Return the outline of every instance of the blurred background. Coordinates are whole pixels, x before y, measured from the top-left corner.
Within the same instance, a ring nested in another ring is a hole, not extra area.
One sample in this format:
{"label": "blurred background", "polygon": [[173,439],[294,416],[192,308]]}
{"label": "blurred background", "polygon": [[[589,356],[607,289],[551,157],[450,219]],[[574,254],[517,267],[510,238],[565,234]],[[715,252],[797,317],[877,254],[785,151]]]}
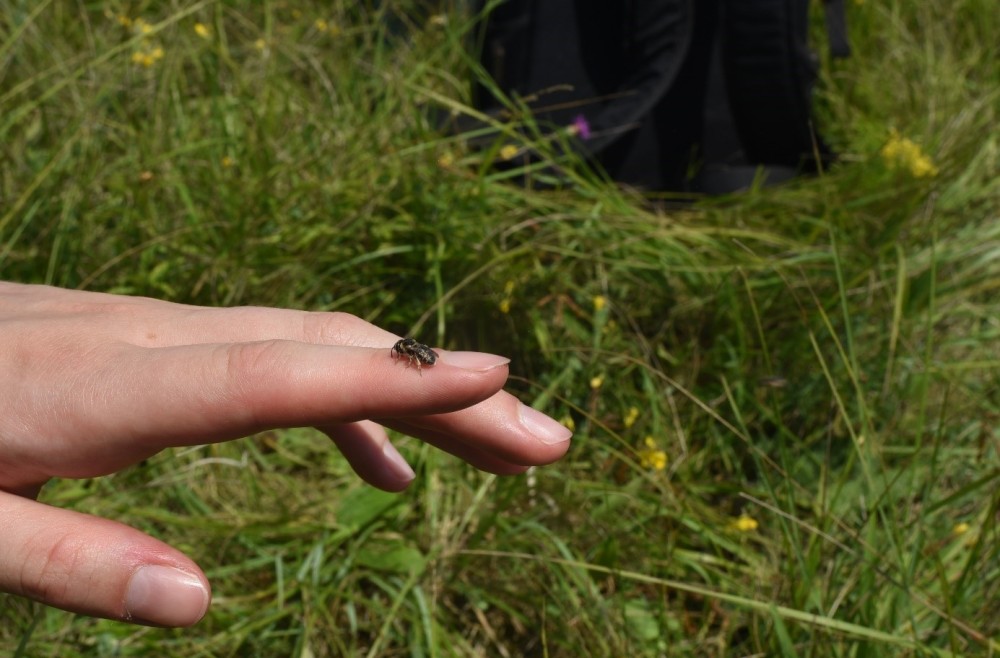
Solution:
{"label": "blurred background", "polygon": [[[0,278],[214,305],[273,305],[347,312],[432,345],[510,355],[510,391],[575,430],[573,446],[563,461],[510,479],[485,475],[410,438],[397,441],[419,476],[403,495],[384,494],[360,483],[324,436],[308,429],[266,433],[233,443],[169,451],[112,477],[48,484],[41,500],[131,524],[181,548],[203,566],[214,587],[208,616],[190,631],[154,629],[80,617],[0,594],[0,650],[18,656],[898,656],[991,655],[1000,649],[1000,429],[1000,73],[997,54],[1000,17],[992,0],[848,1],[853,57],[830,61],[819,2],[809,17],[819,63],[814,109],[818,126],[840,158],[815,176],[716,197],[648,195],[618,184],[515,110],[490,119],[473,108],[472,87],[490,85],[472,44],[479,22],[467,6],[420,2],[0,1]],[[474,129],[443,129],[441,117],[476,119]]]}

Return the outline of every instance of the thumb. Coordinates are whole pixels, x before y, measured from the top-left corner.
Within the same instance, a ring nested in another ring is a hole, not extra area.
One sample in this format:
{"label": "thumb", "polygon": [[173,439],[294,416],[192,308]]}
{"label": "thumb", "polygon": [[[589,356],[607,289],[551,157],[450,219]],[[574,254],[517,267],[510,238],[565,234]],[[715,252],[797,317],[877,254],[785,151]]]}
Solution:
{"label": "thumb", "polygon": [[78,613],[151,625],[174,627],[194,625],[207,611],[211,595],[207,580],[197,565],[177,550],[132,528],[116,522],[50,506],[0,491],[0,518],[4,519],[4,531],[0,535],[0,590],[28,597],[51,606]]}

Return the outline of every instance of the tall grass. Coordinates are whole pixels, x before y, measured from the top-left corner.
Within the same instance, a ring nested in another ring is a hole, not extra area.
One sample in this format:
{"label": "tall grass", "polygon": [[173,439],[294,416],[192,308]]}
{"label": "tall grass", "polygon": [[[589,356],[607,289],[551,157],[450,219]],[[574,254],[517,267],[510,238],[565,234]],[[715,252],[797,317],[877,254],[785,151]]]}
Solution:
{"label": "tall grass", "polygon": [[[236,443],[172,451],[110,478],[54,482],[41,494],[44,501],[122,520],[179,546],[205,567],[216,592],[209,616],[192,631],[149,629],[74,616],[11,597],[0,598],[0,645],[19,655],[576,656],[674,655],[901,656],[990,655],[1000,647],[999,433],[1000,405],[1000,171],[998,17],[989,0],[894,0],[851,4],[855,58],[826,65],[819,110],[843,160],[819,178],[659,212],[574,162],[557,162],[567,179],[557,188],[510,184],[511,172],[496,168],[505,145],[546,150],[509,126],[495,125],[495,146],[480,151],[437,129],[436,117],[465,107],[472,64],[462,50],[468,22],[457,12],[430,14],[409,3],[0,2],[0,277],[218,305],[267,304],[349,312],[431,343],[512,355],[511,391],[576,428],[574,448],[563,462],[509,480],[483,475],[410,439],[400,444],[420,476],[402,496],[379,493],[358,482],[327,442],[309,429],[267,433]],[[920,147],[938,172],[921,178],[882,148],[903,137]],[[546,170],[512,172],[535,182]]]}

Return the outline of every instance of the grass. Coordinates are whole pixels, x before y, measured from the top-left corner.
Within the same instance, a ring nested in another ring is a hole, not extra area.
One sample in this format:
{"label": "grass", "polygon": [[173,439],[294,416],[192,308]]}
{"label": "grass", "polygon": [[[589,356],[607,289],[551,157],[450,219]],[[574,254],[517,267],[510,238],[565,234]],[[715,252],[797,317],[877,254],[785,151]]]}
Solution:
{"label": "grass", "polygon": [[[569,179],[556,190],[514,185],[496,165],[502,146],[525,138],[499,125],[495,148],[476,151],[434,129],[434,113],[464,111],[472,65],[461,51],[467,25],[456,15],[437,21],[406,3],[0,2],[0,277],[216,305],[263,304],[352,312],[389,329],[446,347],[489,350],[513,356],[511,391],[576,428],[574,447],[562,462],[514,479],[483,475],[410,439],[399,442],[419,477],[404,495],[387,495],[362,485],[320,435],[304,428],[166,453],[112,477],[51,483],[42,500],[123,521],[179,546],[206,568],[216,596],[206,619],[191,631],[152,629],[81,617],[1,596],[0,646],[17,655],[574,656],[912,656],[995,655],[1000,645],[999,433],[1000,405],[1000,171],[998,17],[989,0],[891,0],[850,5],[855,57],[826,64],[819,106],[826,133],[845,157],[822,177],[660,212],[574,163],[560,161]],[[882,149],[893,140],[909,139],[938,171],[922,178]]]}

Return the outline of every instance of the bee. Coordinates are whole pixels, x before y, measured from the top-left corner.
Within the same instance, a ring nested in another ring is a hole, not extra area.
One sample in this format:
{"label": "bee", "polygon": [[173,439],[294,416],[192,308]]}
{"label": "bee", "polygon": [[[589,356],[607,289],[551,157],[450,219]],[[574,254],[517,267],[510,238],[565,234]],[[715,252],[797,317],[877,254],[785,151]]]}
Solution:
{"label": "bee", "polygon": [[393,358],[406,357],[410,364],[415,364],[419,372],[423,365],[431,366],[435,364],[439,355],[426,345],[418,342],[415,339],[407,337],[396,342],[390,351]]}

